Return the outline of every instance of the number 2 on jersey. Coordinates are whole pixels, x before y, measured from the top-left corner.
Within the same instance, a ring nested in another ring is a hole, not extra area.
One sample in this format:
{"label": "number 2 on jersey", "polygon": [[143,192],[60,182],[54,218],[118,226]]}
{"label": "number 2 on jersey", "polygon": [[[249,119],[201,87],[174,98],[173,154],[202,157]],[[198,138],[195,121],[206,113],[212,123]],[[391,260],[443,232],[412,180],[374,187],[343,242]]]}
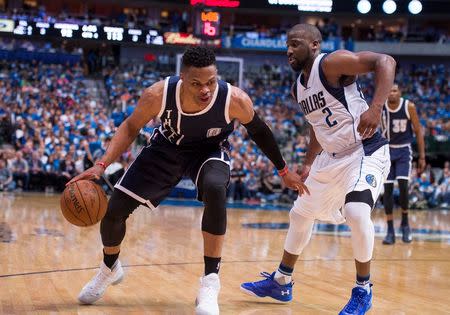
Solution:
{"label": "number 2 on jersey", "polygon": [[331,110],[327,107],[326,107],[322,109],[322,113],[327,114],[326,119],[325,117],[326,122],[330,128],[331,127],[332,127],[336,125],[337,123],[336,119],[335,121],[334,119],[331,123],[330,121],[330,117],[332,114]]}

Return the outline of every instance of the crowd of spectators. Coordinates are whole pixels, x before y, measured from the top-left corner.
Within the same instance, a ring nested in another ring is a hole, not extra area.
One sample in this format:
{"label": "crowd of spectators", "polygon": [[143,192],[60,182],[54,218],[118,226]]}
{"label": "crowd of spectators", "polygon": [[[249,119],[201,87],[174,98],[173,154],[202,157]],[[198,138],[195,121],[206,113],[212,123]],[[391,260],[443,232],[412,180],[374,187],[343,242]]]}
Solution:
{"label": "crowd of spectators", "polygon": [[[133,111],[140,94],[144,88],[172,73],[174,69],[158,63],[135,64],[104,68],[103,75],[108,99],[100,99],[79,66],[48,65],[35,63],[12,63],[0,62],[0,142],[4,144],[0,156],[0,190],[61,190],[70,177],[82,172],[104,151],[117,126]],[[247,69],[243,86],[253,100],[256,110],[272,129],[284,156],[291,166],[296,167],[304,157],[308,140],[308,134],[304,117],[290,96],[290,85],[295,76],[286,66],[266,64],[256,70]],[[232,166],[231,181],[228,194],[229,201],[243,200],[247,202],[270,202],[289,203],[296,197],[294,193],[284,188],[270,163],[249,138],[244,127],[240,125],[230,137]],[[419,67],[400,69],[397,79],[404,88],[404,94],[416,103],[428,136],[444,141],[449,141],[449,119],[448,70],[440,66],[428,68]],[[449,173],[447,164],[444,170],[429,169],[421,175],[413,174],[411,189],[412,203],[420,208],[425,200],[427,206],[449,206]],[[138,150],[135,146],[107,171],[111,181],[116,181]],[[137,141],[137,146],[145,144],[158,122],[150,122],[143,130]],[[367,96],[372,95],[371,77],[360,80]]]}
{"label": "crowd of spectators", "polygon": [[4,38],[0,37],[0,50],[15,51],[21,51],[34,52],[57,53],[64,53],[69,52],[72,54],[82,55],[83,53],[82,48],[78,47],[70,47],[63,44],[62,42],[60,46],[56,46],[49,42],[41,42],[37,41],[33,42],[27,40],[11,38]]}
{"label": "crowd of spectators", "polygon": [[83,69],[78,66],[49,65],[36,63],[3,62],[0,65],[0,143],[3,147],[0,151],[0,190],[32,190],[61,191],[69,178],[81,172],[92,163],[96,156],[102,153],[116,127],[113,121],[107,114],[107,107],[95,95],[95,86],[87,86],[88,82],[83,74]]}
{"label": "crowd of spectators", "polygon": [[[443,169],[435,168],[431,168],[429,164],[425,171],[420,174],[418,174],[415,163],[414,163],[411,176],[411,183],[409,189],[409,202],[411,208],[420,209],[425,209],[438,207],[443,208],[448,208],[450,205],[450,163],[446,161]],[[395,198],[399,198],[399,191],[397,188],[394,193]]]}
{"label": "crowd of spectators", "polygon": [[[420,121],[424,128],[427,144],[432,151],[433,142],[448,142],[450,138],[450,72],[446,65],[442,65],[421,66],[413,65],[401,67],[397,70],[396,80],[402,92],[402,96],[410,100],[415,103],[419,114]],[[374,86],[370,83],[374,81],[373,75],[361,76],[358,81],[361,83],[363,92],[369,102],[374,91]]]}

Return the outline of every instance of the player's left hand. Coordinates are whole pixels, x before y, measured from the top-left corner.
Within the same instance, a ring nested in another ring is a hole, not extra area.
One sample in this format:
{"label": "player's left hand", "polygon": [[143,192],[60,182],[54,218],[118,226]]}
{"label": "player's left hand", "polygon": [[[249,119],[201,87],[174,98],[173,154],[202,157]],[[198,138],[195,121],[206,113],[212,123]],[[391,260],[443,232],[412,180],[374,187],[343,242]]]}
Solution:
{"label": "player's left hand", "polygon": [[303,182],[298,174],[289,170],[287,174],[284,176],[282,176],[282,180],[285,186],[293,190],[299,191],[298,192],[300,196],[307,192],[308,196],[310,193],[307,187]]}
{"label": "player's left hand", "polygon": [[376,106],[372,106],[360,116],[360,122],[357,128],[357,130],[360,135],[362,139],[366,139],[372,137],[375,133],[376,132],[381,119],[381,110],[375,107]]}

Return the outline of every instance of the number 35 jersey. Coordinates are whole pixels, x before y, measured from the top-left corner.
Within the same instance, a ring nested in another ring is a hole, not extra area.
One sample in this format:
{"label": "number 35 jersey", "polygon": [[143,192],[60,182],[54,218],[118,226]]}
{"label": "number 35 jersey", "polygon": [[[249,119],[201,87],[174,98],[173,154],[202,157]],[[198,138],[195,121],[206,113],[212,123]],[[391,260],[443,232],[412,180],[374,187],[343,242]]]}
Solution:
{"label": "number 35 jersey", "polygon": [[409,113],[408,109],[409,101],[403,98],[400,98],[399,106],[395,109],[389,109],[387,102],[383,108],[382,119],[382,123],[381,125],[383,134],[389,141],[390,146],[394,147],[398,147],[409,146],[413,140],[413,134],[411,122]]}
{"label": "number 35 jersey", "polygon": [[339,87],[334,87],[328,84],[322,69],[322,61],[326,58],[327,54],[321,54],[315,58],[308,81],[304,83],[304,78],[301,72],[293,87],[293,94],[297,101],[307,120],[313,128],[317,139],[319,143],[326,152],[333,153],[340,153],[354,147],[363,146],[366,155],[369,155],[388,142],[377,132],[372,138],[362,141],[357,129],[360,119],[361,114],[369,108],[367,104],[356,80],[348,85]]}

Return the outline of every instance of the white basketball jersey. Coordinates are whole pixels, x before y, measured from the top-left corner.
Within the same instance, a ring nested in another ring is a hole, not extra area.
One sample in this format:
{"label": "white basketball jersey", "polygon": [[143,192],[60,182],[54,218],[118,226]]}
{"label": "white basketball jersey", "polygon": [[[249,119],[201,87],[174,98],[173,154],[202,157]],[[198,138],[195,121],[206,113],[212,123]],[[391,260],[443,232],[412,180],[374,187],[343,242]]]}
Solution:
{"label": "white basketball jersey", "polygon": [[361,114],[369,108],[356,81],[348,86],[336,88],[329,85],[326,80],[321,67],[321,63],[326,54],[320,54],[315,60],[313,64],[308,82],[302,82],[302,73],[297,79],[293,89],[294,94],[306,118],[313,128],[317,139],[324,150],[330,153],[339,153],[351,148],[362,144],[361,138],[357,131],[357,127],[359,123]]}

